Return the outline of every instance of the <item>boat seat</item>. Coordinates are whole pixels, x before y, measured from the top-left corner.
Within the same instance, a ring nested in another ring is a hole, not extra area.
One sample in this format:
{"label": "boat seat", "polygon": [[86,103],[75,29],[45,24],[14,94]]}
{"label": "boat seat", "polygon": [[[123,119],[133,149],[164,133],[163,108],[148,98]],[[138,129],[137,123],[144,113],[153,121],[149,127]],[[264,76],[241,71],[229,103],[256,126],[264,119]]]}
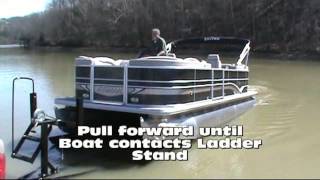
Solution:
{"label": "boat seat", "polygon": [[88,66],[92,65],[93,62],[91,57],[84,56],[80,56],[76,58],[75,62],[76,66]]}
{"label": "boat seat", "polygon": [[114,66],[119,64],[113,59],[106,57],[95,57],[94,59],[93,57],[94,64],[97,65],[107,65]]}
{"label": "boat seat", "polygon": [[93,65],[100,66],[98,65],[105,66],[125,66],[123,65],[128,64],[128,60],[115,60],[111,58],[107,57],[94,57],[96,58],[84,56],[79,56],[81,57],[76,58],[76,65],[79,66],[83,65],[88,66]]}
{"label": "boat seat", "polygon": [[129,61],[129,66],[155,66],[160,67],[158,66],[163,66],[182,67],[180,66],[191,68],[197,68],[195,67],[202,68],[211,68],[211,65],[207,63],[194,58],[188,58],[184,59],[171,57],[167,56],[154,56],[150,57],[146,57],[137,59],[135,59]]}
{"label": "boat seat", "polygon": [[118,59],[120,60],[116,60],[116,63],[120,66],[124,66],[129,64],[129,60],[124,60]]}
{"label": "boat seat", "polygon": [[176,55],[173,53],[168,53],[167,56],[176,58]]}
{"label": "boat seat", "polygon": [[212,68],[221,68],[222,66],[222,62],[221,64],[220,58],[218,54],[210,54],[209,53],[207,62],[211,64]]}
{"label": "boat seat", "polygon": [[185,58],[184,61],[195,62],[200,62],[198,59],[194,58]]}

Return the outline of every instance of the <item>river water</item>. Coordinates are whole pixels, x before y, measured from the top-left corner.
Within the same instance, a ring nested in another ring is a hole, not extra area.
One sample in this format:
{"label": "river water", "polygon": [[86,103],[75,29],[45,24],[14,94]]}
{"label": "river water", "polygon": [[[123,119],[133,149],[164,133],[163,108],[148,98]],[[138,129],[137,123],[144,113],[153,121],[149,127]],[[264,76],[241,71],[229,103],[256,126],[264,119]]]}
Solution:
{"label": "river water", "polygon": [[[87,156],[79,161],[79,156],[64,157],[64,159],[59,161],[62,168],[59,176],[77,173],[79,178],[304,178],[320,178],[320,172],[320,139],[320,110],[320,63],[304,59],[292,61],[267,58],[259,58],[251,57],[250,64],[250,83],[252,88],[258,90],[257,104],[253,109],[236,119],[231,124],[244,125],[244,138],[263,139],[263,144],[259,150],[207,150],[192,148],[189,152],[189,160],[185,162],[161,161],[139,164],[130,163],[112,160],[101,162],[97,159]],[[39,159],[33,165],[17,160],[10,159],[11,141],[11,91],[12,79],[17,76],[25,76],[34,77],[36,84],[35,90],[38,94],[38,106],[53,116],[53,99],[58,96],[70,96],[74,94],[74,58],[79,55],[98,56],[111,56],[115,58],[133,57],[133,54],[108,53],[90,50],[68,50],[50,49],[44,50],[0,49],[0,138],[6,143],[7,165],[7,177],[15,178],[27,173],[39,167]],[[28,124],[28,94],[31,89],[29,82],[20,81],[16,88],[16,140],[20,136]],[[52,152],[50,155],[57,159],[61,157],[59,152]],[[32,147],[24,147],[29,151]]]}

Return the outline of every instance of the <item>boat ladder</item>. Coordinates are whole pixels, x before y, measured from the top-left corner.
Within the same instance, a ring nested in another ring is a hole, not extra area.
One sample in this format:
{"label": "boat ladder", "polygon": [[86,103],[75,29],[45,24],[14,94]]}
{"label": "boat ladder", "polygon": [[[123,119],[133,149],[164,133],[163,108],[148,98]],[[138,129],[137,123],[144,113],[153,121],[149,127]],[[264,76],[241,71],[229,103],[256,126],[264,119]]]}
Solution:
{"label": "boat ladder", "polygon": [[[41,171],[40,178],[47,177],[45,176],[51,175],[57,172],[57,169],[49,162],[48,157],[48,137],[52,129],[52,126],[57,124],[58,120],[54,118],[48,116],[41,110],[37,108],[37,95],[34,90],[34,81],[32,78],[24,77],[17,77],[13,79],[12,86],[12,152],[11,157],[17,159],[27,162],[32,164],[35,160],[39,153],[41,152]],[[15,84],[17,80],[29,80],[32,84],[32,91],[30,94],[30,117],[31,121],[17,145],[15,145],[15,110]],[[20,152],[22,147],[26,141],[32,141],[37,143],[33,152],[32,155],[25,155]],[[40,128],[41,130],[40,137],[36,136],[35,130]],[[48,171],[50,168],[50,174]]]}

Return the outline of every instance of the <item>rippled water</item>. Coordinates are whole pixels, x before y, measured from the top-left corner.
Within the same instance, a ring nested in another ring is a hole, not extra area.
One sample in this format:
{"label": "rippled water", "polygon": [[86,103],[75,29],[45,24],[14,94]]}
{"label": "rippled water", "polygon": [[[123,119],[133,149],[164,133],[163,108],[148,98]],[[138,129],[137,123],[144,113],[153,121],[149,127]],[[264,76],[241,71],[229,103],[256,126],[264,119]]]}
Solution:
{"label": "rippled water", "polygon": [[[258,150],[199,150],[194,148],[189,151],[189,162],[155,162],[136,164],[107,159],[102,162],[99,158],[91,158],[89,155],[81,158],[77,155],[67,154],[61,162],[61,173],[57,176],[86,172],[72,177],[91,178],[219,178],[299,178],[305,177],[312,178],[320,177],[320,155],[320,123],[319,119],[320,113],[320,62],[313,62],[306,59],[291,61],[272,59],[251,58],[250,65],[250,80],[251,88],[256,89],[259,93],[256,107],[231,123],[244,125],[245,138],[262,138],[263,146]],[[8,166],[8,177],[13,178],[18,177],[39,167],[39,160],[33,165],[10,158],[11,136],[11,80],[16,76],[29,76],[35,78],[40,107],[49,114],[53,114],[53,101],[56,96],[64,96],[73,95],[74,86],[73,81],[74,76],[73,59],[79,55],[89,55],[93,56],[106,55],[119,58],[133,57],[133,54],[111,54],[100,52],[77,50],[57,50],[50,49],[46,50],[0,49],[0,138],[5,140]],[[28,94],[31,86],[26,82],[22,82],[17,86],[16,115],[18,123],[15,138],[19,137],[28,124]],[[59,160],[61,154],[52,150],[51,155],[55,160]]]}

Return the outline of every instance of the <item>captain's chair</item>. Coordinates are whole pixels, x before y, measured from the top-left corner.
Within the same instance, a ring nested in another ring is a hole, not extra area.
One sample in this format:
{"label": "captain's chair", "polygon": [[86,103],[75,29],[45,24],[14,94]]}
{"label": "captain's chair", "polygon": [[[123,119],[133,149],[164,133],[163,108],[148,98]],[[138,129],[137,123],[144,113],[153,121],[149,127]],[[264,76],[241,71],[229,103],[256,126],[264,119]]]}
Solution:
{"label": "captain's chair", "polygon": [[207,62],[211,64],[212,66],[212,68],[221,68],[222,64],[220,60],[220,58],[218,54],[209,54],[208,57]]}

